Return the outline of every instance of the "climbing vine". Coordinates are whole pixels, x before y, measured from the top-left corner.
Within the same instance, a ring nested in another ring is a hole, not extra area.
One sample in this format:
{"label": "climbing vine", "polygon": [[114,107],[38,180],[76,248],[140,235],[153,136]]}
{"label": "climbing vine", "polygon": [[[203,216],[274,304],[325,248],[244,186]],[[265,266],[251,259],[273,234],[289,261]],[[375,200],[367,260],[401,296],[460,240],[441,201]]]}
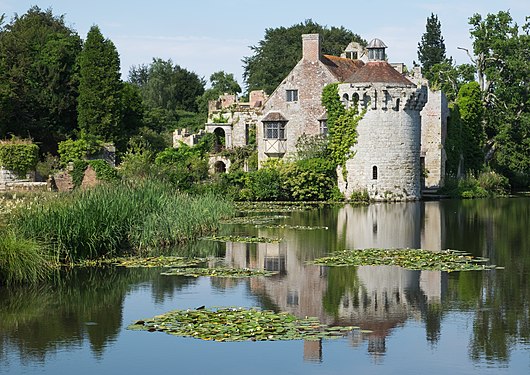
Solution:
{"label": "climbing vine", "polygon": [[6,141],[0,141],[0,166],[15,173],[18,177],[24,177],[28,171],[35,168],[38,161],[38,146],[28,140],[24,140],[13,138],[12,140]]}
{"label": "climbing vine", "polygon": [[338,93],[338,83],[333,83],[324,87],[322,95],[322,104],[326,109],[328,118],[327,122],[329,133],[329,148],[333,162],[338,166],[342,166],[343,176],[345,179],[347,172],[345,166],[346,161],[354,156],[355,152],[351,149],[357,143],[357,125],[364,116],[367,110],[365,107],[359,114],[357,102],[353,102],[352,106],[347,109],[343,106]]}

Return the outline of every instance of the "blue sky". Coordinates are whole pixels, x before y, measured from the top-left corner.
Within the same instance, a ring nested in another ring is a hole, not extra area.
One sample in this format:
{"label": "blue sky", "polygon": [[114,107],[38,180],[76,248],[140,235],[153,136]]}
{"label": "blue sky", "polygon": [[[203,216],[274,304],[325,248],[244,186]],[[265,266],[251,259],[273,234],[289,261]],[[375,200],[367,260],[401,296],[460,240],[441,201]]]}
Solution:
{"label": "blue sky", "polygon": [[169,59],[207,79],[211,73],[221,70],[231,73],[242,83],[242,57],[252,55],[249,46],[257,44],[263,37],[266,28],[291,25],[309,19],[322,25],[343,26],[367,39],[380,38],[388,45],[387,53],[391,62],[403,62],[410,66],[413,60],[417,60],[417,45],[425,31],[426,18],[432,13],[437,14],[440,21],[448,55],[453,57],[458,64],[468,62],[467,55],[456,47],[471,47],[468,18],[475,13],[484,15],[508,9],[518,24],[523,24],[526,16],[530,16],[530,0],[456,0],[348,1],[274,0],[263,1],[225,0],[88,0],[0,0],[0,11],[9,21],[15,13],[22,15],[34,4],[43,9],[52,8],[54,15],[65,15],[65,22],[79,33],[83,40],[91,26],[95,24],[99,26],[103,34],[114,42],[120,54],[123,78],[127,76],[130,66],[150,63],[153,57]]}

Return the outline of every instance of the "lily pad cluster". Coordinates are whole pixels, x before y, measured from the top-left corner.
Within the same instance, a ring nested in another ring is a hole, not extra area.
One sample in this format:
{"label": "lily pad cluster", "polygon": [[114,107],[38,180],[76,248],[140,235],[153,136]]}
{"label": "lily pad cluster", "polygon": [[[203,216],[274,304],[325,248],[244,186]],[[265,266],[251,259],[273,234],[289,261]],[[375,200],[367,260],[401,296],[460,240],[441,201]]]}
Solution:
{"label": "lily pad cluster", "polygon": [[311,262],[313,264],[331,266],[354,266],[371,265],[376,266],[380,265],[397,266],[408,269],[415,270],[431,270],[452,272],[457,271],[485,270],[498,268],[494,265],[487,265],[488,259],[484,258],[475,258],[466,253],[454,250],[447,250],[436,252],[420,249],[360,249],[356,250],[345,250],[334,252],[329,256],[316,259]]}
{"label": "lily pad cluster", "polygon": [[108,265],[121,266],[131,268],[143,268],[166,267],[171,267],[175,268],[180,267],[194,267],[204,263],[208,260],[204,258],[190,258],[171,256],[159,256],[155,257],[126,257],[107,259],[101,259],[90,261],[84,261],[80,266],[95,266]]}
{"label": "lily pad cluster", "polygon": [[256,236],[237,236],[234,235],[230,236],[211,236],[201,238],[204,240],[208,240],[226,242],[233,242],[254,243],[277,243],[281,241],[281,238],[271,238]]}
{"label": "lily pad cluster", "polygon": [[250,225],[260,225],[270,223],[275,221],[281,219],[289,218],[289,216],[281,215],[266,216],[262,215],[254,215],[252,216],[245,216],[235,217],[230,219],[224,220],[220,223],[225,224]]}
{"label": "lily pad cluster", "polygon": [[277,274],[277,272],[243,268],[242,269],[236,268],[224,268],[220,267],[212,268],[202,268],[195,267],[191,268],[173,268],[160,274],[170,276],[188,276],[197,277],[201,276],[212,277],[235,278],[241,278],[261,276],[271,276]]}
{"label": "lily pad cluster", "polygon": [[349,332],[355,329],[359,330],[359,327],[330,327],[320,323],[317,318],[310,318],[300,319],[293,315],[283,312],[277,313],[266,310],[239,308],[220,308],[213,310],[207,309],[185,310],[175,310],[149,319],[137,321],[127,328],[131,330],[140,330],[152,332],[164,332],[172,335],[197,338],[203,340],[226,341],[264,341],[287,340],[319,340],[324,338],[343,337]]}
{"label": "lily pad cluster", "polygon": [[236,207],[239,211],[244,213],[279,212],[296,212],[309,210],[318,207],[314,204],[308,203],[276,202],[239,202]]}
{"label": "lily pad cluster", "polygon": [[325,226],[306,226],[296,225],[281,224],[277,225],[256,225],[254,226],[258,228],[275,229],[285,229],[304,230],[328,230],[329,228]]}

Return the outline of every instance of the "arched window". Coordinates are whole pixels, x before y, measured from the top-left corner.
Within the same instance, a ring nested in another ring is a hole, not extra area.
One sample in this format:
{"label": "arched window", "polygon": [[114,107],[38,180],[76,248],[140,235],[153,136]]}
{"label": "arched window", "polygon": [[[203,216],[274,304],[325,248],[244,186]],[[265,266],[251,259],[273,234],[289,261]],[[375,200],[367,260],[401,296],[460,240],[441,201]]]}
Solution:
{"label": "arched window", "polygon": [[394,108],[394,110],[398,111],[400,106],[400,100],[398,97],[396,100],[396,104]]}
{"label": "arched window", "polygon": [[378,170],[377,166],[373,166],[372,171],[372,178],[373,180],[377,180],[378,178]]}
{"label": "arched window", "polygon": [[349,107],[349,97],[347,93],[345,93],[342,98],[342,102],[345,108],[348,109]]}

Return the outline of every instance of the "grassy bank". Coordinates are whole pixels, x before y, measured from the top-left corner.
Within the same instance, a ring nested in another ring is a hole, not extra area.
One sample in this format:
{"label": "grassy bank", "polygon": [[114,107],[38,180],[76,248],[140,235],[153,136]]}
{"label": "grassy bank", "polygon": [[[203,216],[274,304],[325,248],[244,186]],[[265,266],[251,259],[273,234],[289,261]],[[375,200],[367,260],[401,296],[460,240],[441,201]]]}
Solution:
{"label": "grassy bank", "polygon": [[170,185],[157,182],[143,182],[139,184],[128,184],[124,183],[99,186],[93,189],[63,195],[40,204],[16,211],[10,219],[10,227],[22,238],[32,240],[45,245],[54,260],[62,262],[75,262],[79,260],[118,256],[130,253],[137,255],[147,255],[217,231],[220,220],[235,215],[232,203],[213,195],[193,196],[175,191]]}

